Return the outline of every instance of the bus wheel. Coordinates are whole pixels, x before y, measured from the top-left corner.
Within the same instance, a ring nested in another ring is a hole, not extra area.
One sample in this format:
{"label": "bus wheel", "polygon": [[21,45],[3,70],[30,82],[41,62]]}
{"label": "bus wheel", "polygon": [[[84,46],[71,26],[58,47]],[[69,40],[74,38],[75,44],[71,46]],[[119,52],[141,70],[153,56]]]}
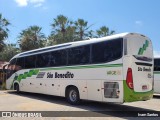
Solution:
{"label": "bus wheel", "polygon": [[67,91],[67,97],[66,95],[67,99],[67,100],[70,104],[75,105],[79,104],[80,100],[79,93],[78,89],[75,87],[70,87]]}
{"label": "bus wheel", "polygon": [[17,93],[21,92],[19,90],[19,85],[16,83],[14,86],[14,91],[15,89]]}

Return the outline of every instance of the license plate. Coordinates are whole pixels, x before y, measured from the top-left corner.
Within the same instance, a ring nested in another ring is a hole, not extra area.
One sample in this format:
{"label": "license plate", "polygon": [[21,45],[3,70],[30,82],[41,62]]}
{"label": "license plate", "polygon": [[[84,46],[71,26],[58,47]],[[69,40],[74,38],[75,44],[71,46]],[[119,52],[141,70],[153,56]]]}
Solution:
{"label": "license plate", "polygon": [[147,89],[147,85],[143,85],[142,88],[142,90],[146,90]]}

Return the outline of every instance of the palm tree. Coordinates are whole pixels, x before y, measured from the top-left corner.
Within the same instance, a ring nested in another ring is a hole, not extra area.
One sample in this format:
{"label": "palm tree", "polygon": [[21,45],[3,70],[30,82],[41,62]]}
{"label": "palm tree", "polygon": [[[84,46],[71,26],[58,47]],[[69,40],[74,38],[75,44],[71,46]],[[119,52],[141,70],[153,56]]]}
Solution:
{"label": "palm tree", "polygon": [[57,42],[55,38],[56,38],[56,35],[52,34],[48,36],[47,39],[46,46],[50,46],[58,44],[57,43]]}
{"label": "palm tree", "polygon": [[7,19],[3,18],[1,12],[0,14],[0,52],[2,50],[5,44],[4,45],[4,41],[8,36],[9,29],[8,28],[7,29],[8,25],[10,25],[9,21]]}
{"label": "palm tree", "polygon": [[100,29],[96,31],[97,35],[97,37],[102,37],[111,35],[115,33],[116,32],[112,30],[110,31],[108,27],[104,26],[100,27]]}
{"label": "palm tree", "polygon": [[18,40],[20,47],[22,51],[26,51],[35,49],[40,48],[45,46],[46,38],[44,34],[44,33],[41,32],[42,28],[38,26],[30,26],[30,27],[24,30],[20,33],[19,40]]}
{"label": "palm tree", "polygon": [[75,25],[77,29],[77,35],[78,35],[80,40],[81,40],[85,39],[83,38],[86,37],[88,33],[85,32],[91,27],[91,26],[92,25],[88,26],[88,22],[82,19],[78,19],[75,23]]}
{"label": "palm tree", "polygon": [[88,37],[91,38],[92,38],[96,37],[93,30],[89,30],[91,31],[88,31]]}
{"label": "palm tree", "polygon": [[58,43],[62,43],[66,42],[67,27],[68,28],[70,26],[72,26],[73,22],[69,20],[68,19],[67,17],[62,15],[58,15],[56,19],[53,20],[53,24],[51,24],[52,28],[52,33],[51,34],[56,36],[56,38],[55,38],[57,42]]}

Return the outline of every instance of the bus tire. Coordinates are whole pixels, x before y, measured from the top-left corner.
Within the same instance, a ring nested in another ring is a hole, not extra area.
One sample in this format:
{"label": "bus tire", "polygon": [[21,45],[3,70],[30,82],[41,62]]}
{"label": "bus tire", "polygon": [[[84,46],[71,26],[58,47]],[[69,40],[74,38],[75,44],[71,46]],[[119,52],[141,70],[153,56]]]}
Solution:
{"label": "bus tire", "polygon": [[19,86],[17,82],[14,86],[14,91],[15,89],[17,93],[21,92],[19,90]]}
{"label": "bus tire", "polygon": [[73,105],[78,105],[80,102],[79,92],[77,88],[75,87],[72,87],[68,88],[66,96],[68,102]]}

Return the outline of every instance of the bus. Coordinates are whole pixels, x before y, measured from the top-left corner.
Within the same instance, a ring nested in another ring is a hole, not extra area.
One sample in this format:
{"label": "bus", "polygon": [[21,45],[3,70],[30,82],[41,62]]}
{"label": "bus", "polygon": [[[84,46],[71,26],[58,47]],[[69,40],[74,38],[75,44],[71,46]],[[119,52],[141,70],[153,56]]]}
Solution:
{"label": "bus", "polygon": [[66,97],[67,101],[71,104],[78,104],[82,100],[89,100],[103,102],[122,103],[126,102],[141,101],[150,100],[153,96],[153,52],[151,40],[147,37],[143,35],[136,33],[120,33],[122,34],[117,34],[100,38],[95,38],[88,40],[66,43],[62,44],[38,49],[25,52],[18,54],[11,59],[9,63],[8,68],[6,84],[7,89],[12,89],[17,91],[17,92],[21,91],[37,93]]}
{"label": "bus", "polygon": [[160,93],[160,57],[156,57],[155,59],[154,57],[154,93]]}

